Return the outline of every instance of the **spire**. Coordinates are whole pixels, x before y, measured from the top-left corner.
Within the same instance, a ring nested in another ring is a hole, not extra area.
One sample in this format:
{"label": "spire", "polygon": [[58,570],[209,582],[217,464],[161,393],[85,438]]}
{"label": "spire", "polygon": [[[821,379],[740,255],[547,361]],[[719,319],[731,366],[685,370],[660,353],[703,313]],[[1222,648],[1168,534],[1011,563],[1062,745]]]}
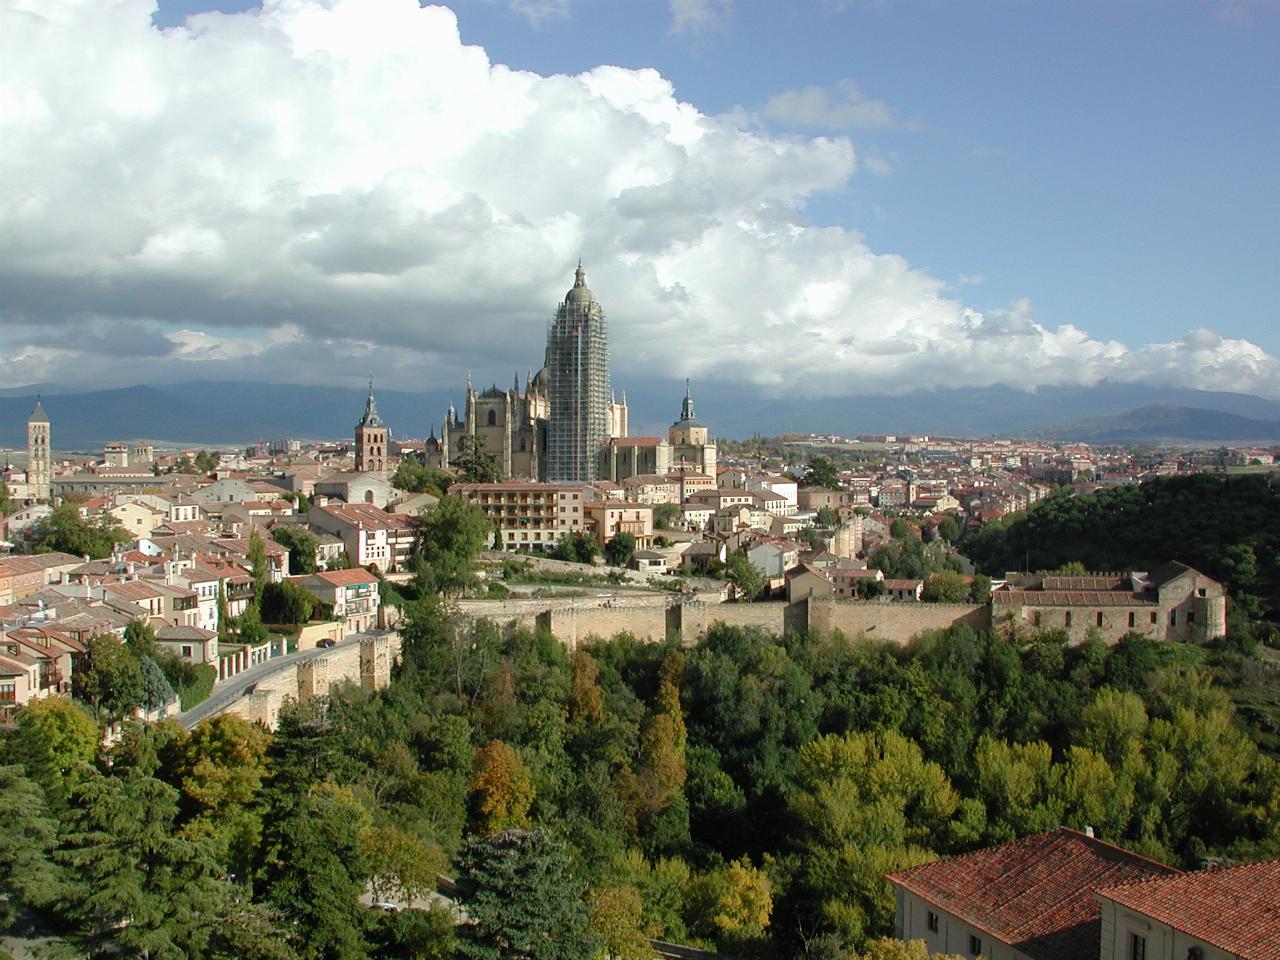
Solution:
{"label": "spire", "polygon": [[50,422],[42,407],[40,395],[38,395],[35,406],[27,422]]}
{"label": "spire", "polygon": [[681,416],[681,421],[691,421],[695,420],[694,410],[689,379],[686,379],[686,391],[682,405]]}
{"label": "spire", "polygon": [[385,426],[378,413],[373,388],[373,381],[371,376],[369,383],[369,391],[364,414],[357,426],[364,427],[376,427]]}
{"label": "spire", "polygon": [[575,274],[575,287],[582,287],[586,285],[585,276],[585,271],[583,267],[581,258],[579,258]]}
{"label": "spire", "polygon": [[468,370],[466,381],[466,389],[469,397],[473,392],[473,388],[471,372]]}

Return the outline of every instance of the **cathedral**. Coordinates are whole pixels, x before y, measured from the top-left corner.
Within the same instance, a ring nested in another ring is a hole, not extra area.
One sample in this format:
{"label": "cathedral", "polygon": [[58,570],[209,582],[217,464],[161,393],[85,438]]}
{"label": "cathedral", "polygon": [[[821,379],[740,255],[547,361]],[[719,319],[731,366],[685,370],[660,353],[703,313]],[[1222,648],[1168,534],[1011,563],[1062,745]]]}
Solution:
{"label": "cathedral", "polygon": [[502,477],[555,482],[589,482],[598,479],[598,449],[603,442],[627,435],[628,415],[625,393],[619,403],[610,388],[605,312],[586,283],[585,271],[579,262],[574,283],[549,323],[544,365],[535,376],[527,372],[523,391],[517,375],[510,389],[502,390],[496,384],[477,394],[468,375],[463,416],[451,405],[437,442],[428,441],[427,464],[442,468],[456,459],[466,442],[477,443],[482,451],[494,457]]}

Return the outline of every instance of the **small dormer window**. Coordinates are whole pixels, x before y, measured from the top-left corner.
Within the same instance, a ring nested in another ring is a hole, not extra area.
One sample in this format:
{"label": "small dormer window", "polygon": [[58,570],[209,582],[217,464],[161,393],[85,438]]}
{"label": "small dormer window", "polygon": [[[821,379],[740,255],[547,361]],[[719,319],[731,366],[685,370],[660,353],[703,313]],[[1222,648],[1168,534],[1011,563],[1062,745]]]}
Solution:
{"label": "small dormer window", "polygon": [[969,940],[969,953],[974,956],[980,956],[982,952],[982,942],[981,938],[975,935],[970,935]]}

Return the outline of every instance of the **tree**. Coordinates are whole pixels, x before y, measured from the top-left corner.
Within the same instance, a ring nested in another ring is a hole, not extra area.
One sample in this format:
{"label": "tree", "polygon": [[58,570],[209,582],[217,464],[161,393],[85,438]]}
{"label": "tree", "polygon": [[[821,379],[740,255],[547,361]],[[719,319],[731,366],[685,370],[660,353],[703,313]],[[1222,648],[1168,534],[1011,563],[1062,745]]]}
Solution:
{"label": "tree", "polygon": [[370,828],[361,834],[361,846],[370,870],[370,891],[376,901],[394,900],[405,903],[430,896],[435,890],[437,873],[446,866],[446,857],[438,846],[426,842],[415,832],[390,824]]}
{"label": "tree", "polygon": [[267,640],[270,634],[263,622],[259,605],[252,599],[248,604],[244,612],[236,621],[237,640],[241,643],[256,646],[261,644]]}
{"label": "tree", "polygon": [[492,740],[476,753],[471,784],[472,819],[477,833],[484,835],[496,833],[512,827],[524,827],[529,825],[529,811],[534,798],[534,789],[530,774],[514,750],[501,740]]}
{"label": "tree", "polygon": [[969,595],[969,587],[965,580],[960,574],[949,571],[943,571],[930,575],[925,581],[922,592],[922,599],[927,602],[954,603],[963,603]]}
{"label": "tree", "polygon": [[18,503],[11,498],[9,489],[5,483],[0,480],[0,516],[8,516],[14,513],[18,508]]}
{"label": "tree", "polygon": [[885,937],[868,941],[859,953],[850,960],[964,960],[957,955],[945,954],[930,954],[926,942],[922,940],[903,941]]}
{"label": "tree", "polygon": [[149,710],[155,710],[173,700],[175,696],[173,688],[157,661],[150,656],[143,656],[137,661],[142,679],[141,700],[140,705]]}
{"label": "tree", "polygon": [[124,640],[126,648],[137,658],[148,657],[156,657],[158,650],[155,631],[148,621],[141,619],[137,619],[130,622],[126,627],[124,633]]}
{"label": "tree", "polygon": [[554,553],[555,558],[568,562],[591,564],[600,551],[595,538],[581,531],[576,531],[566,536],[562,536],[557,543]]}
{"label": "tree", "polygon": [[989,602],[991,597],[991,577],[980,573],[974,575],[969,591],[969,601],[977,604],[985,604]]}
{"label": "tree", "polygon": [[281,524],[273,528],[270,533],[273,540],[289,550],[289,569],[292,574],[307,574],[317,572],[316,555],[317,541],[309,531],[300,526]]}
{"label": "tree", "polygon": [[961,530],[959,524],[954,516],[947,514],[938,525],[938,533],[941,538],[949,543],[953,543],[959,538]]}
{"label": "tree", "polygon": [[262,605],[262,617],[267,623],[284,625],[305,624],[310,620],[314,612],[315,598],[310,592],[296,583],[287,580],[277,583],[268,583],[264,590]]}
{"label": "tree", "polygon": [[690,892],[695,918],[695,930],[716,938],[754,939],[762,936],[770,922],[773,904],[771,884],[765,872],[754,867],[743,857],[693,880]]}
{"label": "tree", "polygon": [[437,592],[447,596],[457,596],[475,581],[475,561],[485,547],[491,525],[483,510],[459,494],[449,494],[441,499],[435,508],[423,514],[416,544],[415,564],[423,591]]}
{"label": "tree", "polygon": [[643,902],[639,892],[634,886],[607,886],[589,893],[590,914],[587,926],[589,932],[599,938],[600,946],[594,960],[651,960],[654,954],[643,929]]}
{"label": "tree", "polygon": [[39,786],[25,775],[21,765],[0,766],[0,822],[6,826],[0,833],[0,929],[7,929],[14,919],[19,908],[26,907],[40,909],[54,902],[61,889],[61,878],[51,856],[57,842],[57,823],[49,813],[45,797]]}
{"label": "tree", "polygon": [[224,581],[219,579],[216,596],[216,608],[218,641],[221,645],[230,642],[233,625],[228,606]]}
{"label": "tree", "polygon": [[81,517],[75,504],[65,501],[54,508],[50,514],[35,524],[31,538],[34,553],[61,552],[98,559],[110,556],[116,545],[130,541],[131,537],[110,514],[104,513],[91,521]]}
{"label": "tree", "polygon": [[391,482],[394,488],[412,493],[430,493],[440,497],[445,495],[452,480],[448,474],[440,470],[430,469],[424,466],[416,456],[406,455],[399,464]]}
{"label": "tree", "polygon": [[472,483],[493,483],[501,480],[501,474],[495,456],[484,451],[482,439],[464,435],[459,441],[459,453],[450,465],[457,469],[463,482]]}
{"label": "tree", "polygon": [[765,584],[764,574],[752,563],[744,551],[739,550],[730,558],[728,574],[730,579],[736,584],[739,600],[752,601],[756,599],[764,588]]}
{"label": "tree", "polygon": [[675,525],[682,517],[682,510],[680,504],[674,503],[660,503],[654,505],[653,515],[655,528],[664,530],[673,529]]}
{"label": "tree", "polygon": [[459,901],[470,922],[459,927],[459,955],[470,960],[586,960],[596,955],[596,938],[587,929],[588,911],[581,884],[573,877],[565,847],[542,830],[527,831],[511,829],[485,837],[473,837],[465,841],[457,859],[457,888]]}
{"label": "tree", "polygon": [[269,570],[265,546],[260,531],[255,527],[251,533],[247,553],[254,584],[254,598],[253,602],[260,605],[263,591],[268,579]]}
{"label": "tree", "polygon": [[618,532],[605,545],[605,556],[609,563],[615,566],[625,567],[629,564],[636,550],[636,540],[633,534],[626,532]]}
{"label": "tree", "polygon": [[99,732],[97,724],[81,705],[65,698],[51,697],[34,700],[18,713],[16,731],[10,736],[6,745],[8,759],[22,765],[27,775],[44,790],[50,806],[56,813],[61,810],[73,773],[80,765],[90,763],[97,754]]}
{"label": "tree", "polygon": [[144,680],[139,661],[116,636],[105,634],[90,638],[80,666],[73,674],[72,692],[75,697],[112,719],[121,717],[143,704]]}
{"label": "tree", "polygon": [[832,490],[841,490],[842,486],[832,460],[828,457],[821,455],[815,455],[809,460],[807,471],[801,480],[801,485],[807,487],[820,487]]}
{"label": "tree", "polygon": [[898,541],[902,541],[909,538],[916,539],[914,527],[904,519],[897,517],[892,520],[890,526],[890,535],[893,540]]}
{"label": "tree", "polygon": [[816,519],[819,526],[824,528],[831,529],[839,525],[839,517],[836,511],[829,506],[822,506],[817,512]]}

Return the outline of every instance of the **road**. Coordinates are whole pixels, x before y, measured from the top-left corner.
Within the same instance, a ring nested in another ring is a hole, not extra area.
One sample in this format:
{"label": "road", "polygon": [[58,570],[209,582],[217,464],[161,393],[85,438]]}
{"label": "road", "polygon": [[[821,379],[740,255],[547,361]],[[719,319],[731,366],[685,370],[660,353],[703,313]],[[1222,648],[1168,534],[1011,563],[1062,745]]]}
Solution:
{"label": "road", "polygon": [[248,693],[257,682],[281,670],[294,668],[298,663],[318,658],[335,650],[358,644],[361,637],[369,634],[352,634],[332,648],[316,648],[272,658],[253,666],[231,678],[216,684],[212,693],[208,698],[190,710],[177,715],[176,719],[189,729],[201,721],[224,711],[233,703]]}

